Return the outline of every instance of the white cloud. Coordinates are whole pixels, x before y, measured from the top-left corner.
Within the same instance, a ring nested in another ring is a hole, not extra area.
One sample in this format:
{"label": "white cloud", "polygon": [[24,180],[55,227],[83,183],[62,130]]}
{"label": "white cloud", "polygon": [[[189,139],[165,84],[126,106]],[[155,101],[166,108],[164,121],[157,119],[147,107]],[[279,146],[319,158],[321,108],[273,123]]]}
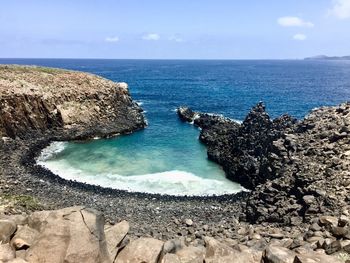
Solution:
{"label": "white cloud", "polygon": [[168,39],[171,41],[180,42],[184,42],[184,39],[181,38],[177,36],[170,36]]}
{"label": "white cloud", "polygon": [[331,10],[329,10],[329,14],[335,16],[340,19],[343,19],[350,18],[350,0],[333,0],[333,6]]}
{"label": "white cloud", "polygon": [[290,16],[286,16],[284,17],[279,17],[277,21],[279,25],[286,27],[310,27],[308,28],[314,27],[314,24],[310,22],[304,20],[298,17]]}
{"label": "white cloud", "polygon": [[143,40],[149,40],[156,41],[160,39],[160,35],[155,33],[149,33],[151,34],[147,34],[142,37]]}
{"label": "white cloud", "polygon": [[294,41],[295,40],[301,41],[306,40],[307,36],[304,34],[302,34],[298,33],[300,34],[295,34],[293,37]]}
{"label": "white cloud", "polygon": [[119,41],[119,37],[115,36],[111,37],[106,37],[105,40],[107,42],[113,42],[114,43]]}

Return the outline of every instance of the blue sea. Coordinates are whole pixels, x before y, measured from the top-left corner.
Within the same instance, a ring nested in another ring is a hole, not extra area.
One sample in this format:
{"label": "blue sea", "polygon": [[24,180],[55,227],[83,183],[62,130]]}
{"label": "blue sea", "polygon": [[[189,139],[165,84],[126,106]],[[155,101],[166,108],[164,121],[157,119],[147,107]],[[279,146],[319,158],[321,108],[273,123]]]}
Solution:
{"label": "blue sea", "polygon": [[84,142],[56,142],[43,151],[38,163],[47,167],[64,178],[130,191],[178,195],[217,195],[237,192],[242,190],[241,186],[226,179],[221,167],[207,159],[205,146],[198,141],[199,130],[191,124],[179,122],[175,110],[179,105],[188,105],[195,110],[222,114],[235,120],[242,121],[252,106],[260,101],[264,101],[271,118],[286,113],[302,119],[311,109],[321,106],[335,105],[350,99],[350,61],[257,60],[108,60],[50,59],[0,59],[0,64],[27,64],[63,68],[93,73],[115,81],[127,82],[132,96],[144,109],[148,124],[146,129],[133,134],[107,139],[101,139]]}

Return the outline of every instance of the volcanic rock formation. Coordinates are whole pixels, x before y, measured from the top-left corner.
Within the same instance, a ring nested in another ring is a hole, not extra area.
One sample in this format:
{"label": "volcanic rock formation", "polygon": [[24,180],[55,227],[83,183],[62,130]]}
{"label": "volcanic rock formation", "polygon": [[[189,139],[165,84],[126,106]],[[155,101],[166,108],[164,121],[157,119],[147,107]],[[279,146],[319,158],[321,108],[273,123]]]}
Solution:
{"label": "volcanic rock formation", "polygon": [[87,73],[40,67],[18,66],[0,66],[0,136],[25,138],[32,134],[40,134],[50,132],[59,131],[60,135],[67,133],[73,134],[77,137],[102,136],[139,129],[145,127],[145,122],[139,106],[132,101],[126,83],[118,83]]}
{"label": "volcanic rock formation", "polygon": [[350,177],[350,102],[335,107],[325,107],[314,110],[302,120],[298,121],[287,115],[271,120],[263,104],[259,103],[249,113],[241,125],[224,117],[195,112],[185,107],[181,107],[178,111],[181,119],[193,121],[195,125],[201,127],[200,140],[208,146],[208,157],[223,166],[228,178],[241,184],[251,190],[245,209],[247,218],[251,222],[279,222],[296,225],[312,216],[326,213],[339,215],[349,208],[348,202]]}

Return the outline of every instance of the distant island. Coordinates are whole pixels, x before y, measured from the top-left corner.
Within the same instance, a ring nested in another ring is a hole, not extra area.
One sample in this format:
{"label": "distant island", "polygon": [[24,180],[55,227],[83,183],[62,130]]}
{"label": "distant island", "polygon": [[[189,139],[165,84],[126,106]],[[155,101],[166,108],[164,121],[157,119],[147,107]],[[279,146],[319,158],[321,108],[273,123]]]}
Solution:
{"label": "distant island", "polygon": [[350,60],[350,56],[332,56],[320,55],[318,56],[308,57],[303,60]]}

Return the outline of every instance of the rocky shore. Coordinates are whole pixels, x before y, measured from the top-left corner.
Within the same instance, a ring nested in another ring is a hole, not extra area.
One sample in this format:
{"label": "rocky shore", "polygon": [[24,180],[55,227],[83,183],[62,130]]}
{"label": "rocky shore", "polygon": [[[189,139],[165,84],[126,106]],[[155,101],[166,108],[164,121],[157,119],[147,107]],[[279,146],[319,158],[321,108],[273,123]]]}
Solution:
{"label": "rocky shore", "polygon": [[[0,262],[21,263],[32,263],[43,262],[58,263],[62,262],[71,263],[75,262],[94,263],[98,262],[107,263],[147,262],[152,263],[176,263],[180,262],[197,263],[237,262],[248,263],[254,263],[265,262],[269,263],[292,262],[302,262],[306,263],[321,262],[331,262],[338,263],[345,262],[340,258],[336,258],[325,254],[319,251],[315,252],[310,249],[300,248],[293,251],[280,245],[293,242],[287,239],[278,240],[276,233],[270,244],[262,243],[263,238],[258,238],[259,234],[245,234],[251,237],[251,242],[255,241],[255,246],[249,247],[241,244],[236,240],[226,240],[222,242],[205,235],[203,244],[187,245],[184,238],[174,239],[163,241],[148,237],[133,238],[128,235],[130,227],[128,221],[122,221],[116,224],[105,224],[103,215],[95,210],[83,207],[70,207],[59,210],[35,212],[29,215],[23,215],[3,216],[0,220]],[[329,226],[337,222],[337,218],[324,217],[319,219],[322,226]],[[184,222],[188,227],[195,223],[188,219]],[[343,218],[338,222],[349,223]],[[350,240],[344,248],[350,247]]]}
{"label": "rocky shore", "polygon": [[[185,107],[180,107],[177,112],[181,120],[191,122],[201,128],[200,139],[208,148],[208,158],[222,165],[228,178],[243,185],[251,190],[246,202],[242,203],[242,210],[245,215],[244,221],[256,224],[278,223],[287,226],[291,229],[306,224],[304,232],[304,240],[309,241],[315,250],[324,249],[330,254],[336,252],[327,250],[326,238],[332,237],[334,244],[330,247],[337,247],[337,252],[343,248],[340,241],[348,242],[347,234],[349,230],[344,224],[338,222],[336,218],[345,218],[349,217],[350,151],[350,103],[345,103],[335,107],[323,107],[314,110],[302,120],[298,121],[290,116],[284,115],[273,120],[269,116],[263,103],[258,103],[249,113],[242,124],[221,116],[197,112]],[[316,222],[323,222],[322,216],[334,219],[333,225],[325,229],[320,227]]]}
{"label": "rocky shore", "polygon": [[228,178],[241,184],[251,191],[233,195],[206,197],[175,197],[126,192],[64,180],[51,172],[35,164],[35,159],[43,148],[55,140],[84,140],[96,137],[106,137],[129,133],[145,127],[146,123],[140,107],[131,100],[126,84],[112,82],[87,73],[36,67],[0,66],[0,194],[0,262],[83,262],[122,262],[345,262],[350,259],[349,190],[349,138],[350,104],[317,109],[300,121],[286,115],[271,121],[262,103],[254,107],[242,124],[221,116],[195,112],[188,108],[179,108],[179,117],[201,128],[200,140],[208,146],[208,157],[223,166]]}
{"label": "rocky shore", "polygon": [[208,146],[208,157],[223,166],[229,179],[238,182],[251,190],[245,209],[246,219],[251,222],[275,222],[287,224],[298,225],[301,221],[305,222],[315,216],[326,214],[333,214],[338,216],[349,213],[349,205],[348,200],[350,177],[350,103],[342,104],[336,107],[325,107],[314,110],[302,120],[298,121],[287,115],[271,120],[262,103],[258,103],[250,112],[241,124],[220,116],[197,113],[187,108],[180,108],[178,112],[181,119],[194,122],[195,126],[201,127],[200,140]]}

